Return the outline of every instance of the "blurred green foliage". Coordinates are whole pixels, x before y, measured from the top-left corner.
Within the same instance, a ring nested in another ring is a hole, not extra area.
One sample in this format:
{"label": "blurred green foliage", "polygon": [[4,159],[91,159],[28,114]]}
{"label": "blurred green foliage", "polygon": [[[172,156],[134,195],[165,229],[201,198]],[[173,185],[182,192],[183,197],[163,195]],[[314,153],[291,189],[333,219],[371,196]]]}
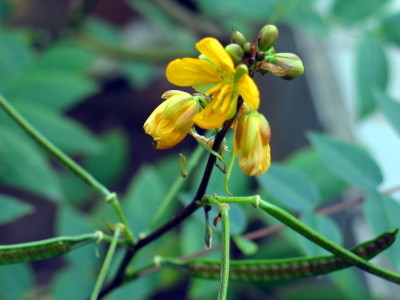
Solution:
{"label": "blurred green foliage", "polygon": [[[366,118],[379,108],[400,134],[400,103],[386,94],[391,65],[385,50],[389,43],[398,49],[400,42],[400,12],[387,9],[395,1],[367,0],[335,0],[325,11],[319,8],[320,1],[272,0],[256,0],[249,2],[240,0],[194,1],[198,11],[189,11],[180,20],[156,1],[127,1],[128,5],[147,26],[135,26],[129,33],[99,17],[87,16],[82,27],[74,34],[62,36],[47,44],[41,44],[33,28],[0,27],[0,92],[39,130],[65,152],[78,158],[81,164],[103,183],[115,187],[124,173],[129,154],[129,143],[125,132],[115,129],[98,136],[66,113],[102,90],[102,79],[116,73],[125,78],[136,89],[147,89],[160,71],[154,62],[187,55],[194,55],[193,45],[201,35],[241,30],[246,36],[254,36],[259,26],[268,23],[282,24],[318,36],[328,35],[332,30],[345,26],[358,32],[354,71],[359,117]],[[299,215],[302,221],[339,244],[349,239],[349,233],[340,229],[331,217],[318,215],[317,209],[337,198],[349,188],[355,188],[367,197],[363,204],[367,223],[376,235],[399,226],[400,206],[395,199],[378,192],[383,179],[379,166],[365,150],[354,143],[342,141],[319,133],[309,133],[310,147],[295,152],[283,162],[273,164],[269,172],[255,181],[244,175],[235,167],[229,187],[235,195],[251,195],[257,192],[285,209]],[[107,231],[106,221],[113,224],[117,221],[107,202],[93,205],[93,192],[67,171],[62,170],[4,114],[0,112],[0,184],[54,202],[57,207],[56,235],[81,234],[99,229]],[[371,298],[354,269],[330,274],[324,282],[307,280],[265,285],[240,283],[230,288],[229,299],[259,299],[263,294],[276,295],[280,299],[299,299],[304,294],[306,299],[354,299],[362,294],[364,299]],[[129,222],[137,233],[148,233],[154,210],[161,202],[174,178],[171,174],[179,176],[177,155],[141,168],[130,181],[122,201]],[[252,210],[235,206],[231,209],[233,239],[241,253],[250,257],[276,257],[323,254],[323,250],[287,229],[257,244],[244,240],[240,235],[264,223],[268,226],[278,223],[269,217],[258,215]],[[89,295],[95,281],[104,250],[101,246],[87,246],[65,256],[65,264],[61,266],[45,291],[53,299],[83,299]],[[177,230],[158,240],[143,251],[135,262],[136,267],[151,263],[155,255],[179,256],[191,254],[204,249],[204,213],[198,212]],[[175,271],[165,271],[142,278],[115,291],[109,299],[144,299],[172,289],[185,291],[182,281],[188,280]],[[30,264],[0,266],[0,299],[30,299],[41,292],[34,286],[35,275]],[[34,212],[34,206],[6,193],[0,195],[0,224],[10,223]],[[166,213],[166,220],[182,205],[186,205],[196,191],[204,166],[200,164],[175,203]],[[185,292],[190,299],[213,298],[217,292],[217,282],[191,280]],[[208,189],[210,193],[225,194],[224,177],[220,172],[214,172]],[[386,252],[395,270],[400,271],[399,241]],[[5,21],[12,17],[14,1],[0,1],[0,18]],[[218,229],[214,229],[214,243],[218,243]],[[197,30],[189,25],[195,21],[200,25]]]}

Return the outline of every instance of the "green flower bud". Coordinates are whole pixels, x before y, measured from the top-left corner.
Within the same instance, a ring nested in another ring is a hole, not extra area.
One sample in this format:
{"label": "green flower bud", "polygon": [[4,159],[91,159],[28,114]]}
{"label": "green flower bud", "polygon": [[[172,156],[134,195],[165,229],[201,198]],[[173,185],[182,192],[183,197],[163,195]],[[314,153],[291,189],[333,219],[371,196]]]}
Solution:
{"label": "green flower bud", "polygon": [[251,44],[248,42],[246,42],[243,46],[244,53],[249,53],[251,49]]}
{"label": "green flower bud", "polygon": [[304,73],[304,68],[303,64],[301,60],[297,55],[290,53],[278,53],[271,56],[267,57],[267,61],[261,64],[261,69],[270,72],[275,75],[284,79],[288,79],[289,80],[299,76]]}
{"label": "green flower bud", "polygon": [[265,25],[261,30],[259,35],[258,44],[258,49],[261,51],[266,51],[270,49],[275,43],[278,38],[279,33],[277,28],[273,25]]}
{"label": "green flower bud", "polygon": [[243,58],[244,52],[242,48],[237,44],[230,44],[225,47],[226,52],[230,55],[230,56],[233,60],[235,64],[237,64],[241,62]]}
{"label": "green flower bud", "polygon": [[243,47],[246,42],[246,39],[242,33],[238,31],[233,31],[232,33],[232,37],[231,39],[232,43],[238,44],[239,46]]}

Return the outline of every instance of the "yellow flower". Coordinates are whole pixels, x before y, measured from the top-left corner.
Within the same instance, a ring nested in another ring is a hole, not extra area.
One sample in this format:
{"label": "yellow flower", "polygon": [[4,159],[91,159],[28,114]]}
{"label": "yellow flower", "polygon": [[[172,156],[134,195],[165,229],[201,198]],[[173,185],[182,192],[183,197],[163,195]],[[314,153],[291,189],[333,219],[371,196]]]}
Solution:
{"label": "yellow flower", "polygon": [[233,117],[236,111],[238,98],[240,94],[252,109],[257,110],[259,105],[259,92],[257,87],[253,80],[247,73],[247,69],[244,65],[240,65],[235,68],[232,59],[219,42],[219,41],[210,37],[201,40],[196,44],[196,48],[202,55],[198,58],[187,58],[177,59],[173,61],[167,66],[166,73],[167,79],[172,83],[178,86],[192,86],[211,85],[205,91],[206,95],[211,96],[213,100],[208,104],[206,108],[197,114],[194,119],[195,123],[203,129],[211,129],[221,127],[223,122]]}
{"label": "yellow flower", "polygon": [[269,169],[271,157],[270,156],[270,148],[269,143],[271,134],[269,124],[263,115],[255,111],[249,111],[238,120],[235,130],[233,146],[234,152],[239,160],[239,166],[243,173],[253,176],[256,175],[261,175]]}
{"label": "yellow flower", "polygon": [[153,137],[156,149],[164,149],[172,147],[181,141],[187,134],[194,124],[193,118],[200,111],[200,105],[198,99],[187,93],[175,90],[170,90],[163,94],[162,98],[167,99],[157,107],[145,122],[144,127],[145,132]]}

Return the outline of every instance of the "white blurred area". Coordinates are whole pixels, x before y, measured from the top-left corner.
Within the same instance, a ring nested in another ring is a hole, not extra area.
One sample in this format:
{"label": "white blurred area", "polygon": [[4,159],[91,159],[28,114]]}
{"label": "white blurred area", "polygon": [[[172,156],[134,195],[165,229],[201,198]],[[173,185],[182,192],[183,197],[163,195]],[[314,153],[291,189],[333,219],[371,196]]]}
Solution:
{"label": "white blurred area", "polygon": [[[297,43],[303,56],[307,77],[319,120],[329,134],[341,139],[351,140],[363,146],[371,155],[378,164],[384,176],[384,180],[378,190],[384,192],[396,187],[400,187],[400,135],[392,126],[379,109],[371,115],[360,121],[356,119],[357,112],[356,107],[357,95],[355,79],[355,50],[359,36],[364,28],[340,28],[336,26],[327,37],[316,37],[300,32],[295,34]],[[388,86],[386,92],[390,97],[400,102],[400,47],[396,47],[387,43],[385,47],[388,62],[389,76]],[[368,274],[366,276],[372,294],[383,299],[398,299],[400,287]],[[353,231],[356,238],[361,242],[374,237],[362,214],[355,215],[353,226]],[[392,268],[383,255],[372,261],[384,267]],[[398,11],[400,7],[400,1],[392,1],[391,7],[386,7],[388,11]],[[331,1],[319,1],[321,14],[328,8]],[[400,202],[400,191],[391,194],[396,200]],[[366,27],[374,24],[365,24]]]}

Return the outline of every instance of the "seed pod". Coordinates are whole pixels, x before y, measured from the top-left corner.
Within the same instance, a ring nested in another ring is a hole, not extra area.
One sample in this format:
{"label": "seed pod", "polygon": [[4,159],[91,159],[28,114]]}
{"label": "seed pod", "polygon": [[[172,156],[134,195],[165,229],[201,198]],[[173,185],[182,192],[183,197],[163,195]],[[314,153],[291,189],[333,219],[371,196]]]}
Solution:
{"label": "seed pod", "polygon": [[[337,257],[333,255],[324,255],[326,256],[267,260],[230,260],[230,279],[234,280],[253,281],[274,281],[315,276],[325,274],[352,266],[351,262]],[[215,259],[194,259],[186,261],[180,261],[175,259],[165,258],[160,258],[160,263],[166,266],[170,266],[186,270],[193,276],[208,279],[219,279],[220,269],[220,261]],[[367,241],[349,250],[367,260],[371,259],[392,245],[395,240],[398,229],[384,233],[373,240]]]}
{"label": "seed pod", "polygon": [[0,246],[0,265],[28,262],[47,259],[65,254],[86,244],[94,242],[99,239],[100,236],[97,232],[92,234],[86,234],[74,237],[61,237],[43,240],[34,242],[17,244],[4,246]]}

